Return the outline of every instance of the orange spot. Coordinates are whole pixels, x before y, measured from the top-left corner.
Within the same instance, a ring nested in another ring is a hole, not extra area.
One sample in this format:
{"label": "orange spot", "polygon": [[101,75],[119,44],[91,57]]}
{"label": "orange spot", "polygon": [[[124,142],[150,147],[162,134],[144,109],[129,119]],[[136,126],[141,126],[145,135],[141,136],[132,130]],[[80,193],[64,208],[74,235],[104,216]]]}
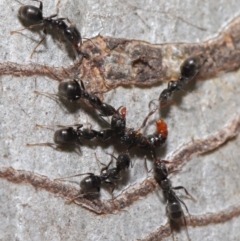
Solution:
{"label": "orange spot", "polygon": [[161,119],[160,119],[157,121],[156,122],[157,133],[162,135],[163,137],[167,138],[168,132],[167,128],[167,124]]}
{"label": "orange spot", "polygon": [[120,111],[121,114],[124,119],[126,116],[126,107],[122,107]]}

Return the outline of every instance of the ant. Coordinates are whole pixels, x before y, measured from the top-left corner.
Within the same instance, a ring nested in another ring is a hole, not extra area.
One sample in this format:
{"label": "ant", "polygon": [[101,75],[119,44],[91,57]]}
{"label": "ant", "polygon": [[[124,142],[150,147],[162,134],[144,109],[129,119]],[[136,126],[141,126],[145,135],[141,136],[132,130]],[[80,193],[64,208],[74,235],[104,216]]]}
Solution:
{"label": "ant", "polygon": [[[182,87],[193,79],[199,72],[204,63],[207,61],[206,56],[205,58],[203,54],[199,54],[199,55],[192,56],[188,58],[184,61],[180,67],[180,70],[181,74],[177,81],[176,79],[175,81],[171,80],[168,84],[168,87],[162,91],[160,95],[158,100],[160,104],[160,107],[165,107],[168,101],[171,97],[174,91],[184,90],[183,89]],[[151,115],[155,113],[158,109],[158,107],[157,107],[151,111],[147,116],[144,121],[141,127],[142,128],[145,126],[147,121]],[[153,101],[153,100],[149,103],[150,105]]]}
{"label": "ant", "polygon": [[206,61],[207,59],[201,54],[199,55],[192,56],[186,59],[182,64],[180,68],[180,72],[181,74],[179,78],[175,81],[171,80],[168,84],[168,87],[162,91],[159,97],[160,106],[162,107],[165,106],[172,95],[174,91],[184,90],[181,88],[186,84],[190,82],[199,72],[201,68]]}
{"label": "ant", "polygon": [[58,14],[53,14],[48,17],[43,17],[42,10],[43,10],[43,6],[42,1],[36,0],[31,0],[34,1],[39,2],[39,7],[28,5],[21,6],[18,11],[18,14],[19,18],[25,22],[29,23],[31,24],[27,27],[23,29],[11,31],[11,34],[13,34],[21,31],[25,29],[31,29],[37,27],[42,27],[43,29],[44,36],[35,47],[32,52],[30,56],[30,59],[39,45],[43,42],[46,37],[47,33],[47,28],[54,29],[56,29],[63,34],[63,35],[72,46],[75,53],[77,57],[77,55],[82,44],[82,38],[80,33],[76,26],[71,24],[69,27],[63,20],[67,20],[70,24],[71,22],[66,18],[58,18],[54,19],[57,15]]}
{"label": "ant", "polygon": [[[34,146],[38,145],[45,146],[49,146],[55,148],[64,147],[67,145],[73,145],[78,147],[82,144],[81,140],[83,139],[88,140],[96,139],[100,139],[104,141],[110,139],[108,138],[112,137],[113,133],[111,129],[107,129],[98,131],[91,128],[83,128],[82,130],[83,125],[82,124],[78,124],[76,129],[75,130],[73,126],[63,128],[55,131],[53,141],[54,139],[54,143],[47,142],[43,143],[35,143],[27,144],[27,146]],[[35,126],[42,127],[44,126],[38,125]]]}
{"label": "ant", "polygon": [[160,160],[160,158],[156,158],[154,164],[154,177],[156,181],[159,185],[160,187],[163,191],[164,196],[167,201],[166,212],[170,221],[177,222],[183,220],[184,224],[186,228],[187,236],[190,241],[189,236],[187,228],[187,224],[185,216],[181,206],[181,203],[185,208],[188,214],[190,214],[186,205],[176,194],[173,190],[177,190],[182,189],[185,191],[186,195],[190,197],[193,201],[196,201],[188,192],[183,186],[172,187],[171,181],[168,178],[169,173],[166,164],[169,164],[169,162],[164,160]]}
{"label": "ant", "polygon": [[108,154],[116,160],[116,167],[112,168],[109,168],[112,163],[113,159],[106,165],[102,163],[97,159],[101,164],[105,166],[101,169],[100,174],[101,175],[96,175],[93,173],[84,173],[71,176],[68,177],[58,178],[54,180],[60,180],[68,178],[75,177],[83,175],[87,175],[86,177],[81,180],[79,185],[81,189],[78,195],[77,195],[72,199],[67,202],[69,203],[73,202],[77,199],[81,197],[86,197],[92,195],[99,195],[100,190],[103,183],[113,185],[111,192],[112,194],[116,185],[116,180],[119,180],[121,177],[121,172],[124,171],[129,168],[131,161],[129,155],[125,153],[121,153],[117,158],[111,154]]}

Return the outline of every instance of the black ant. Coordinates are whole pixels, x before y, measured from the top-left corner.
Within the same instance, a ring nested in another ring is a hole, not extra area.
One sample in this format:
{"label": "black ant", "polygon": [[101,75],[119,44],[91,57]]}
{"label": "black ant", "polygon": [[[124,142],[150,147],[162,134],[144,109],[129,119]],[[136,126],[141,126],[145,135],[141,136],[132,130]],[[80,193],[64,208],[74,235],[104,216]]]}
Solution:
{"label": "black ant", "polygon": [[67,177],[54,179],[56,180],[60,180],[68,178],[75,177],[83,175],[88,175],[83,179],[81,180],[79,185],[80,185],[81,190],[80,190],[79,194],[72,199],[67,202],[69,203],[73,202],[77,199],[81,197],[86,197],[92,195],[99,195],[100,190],[103,183],[109,184],[114,186],[113,187],[110,193],[113,193],[116,183],[115,182],[121,178],[121,172],[124,171],[129,168],[130,162],[130,158],[128,154],[124,153],[121,153],[117,158],[111,154],[107,154],[109,155],[116,159],[116,167],[112,168],[109,168],[112,163],[113,159],[106,165],[100,162],[100,163],[106,167],[101,168],[100,175],[96,175],[93,173],[87,173],[79,174]]}
{"label": "black ant", "polygon": [[[54,143],[47,142],[41,143],[28,143],[27,146],[48,146],[52,147],[56,149],[60,147],[61,148],[65,147],[66,146],[73,145],[79,147],[82,143],[83,138],[85,140],[99,139],[105,141],[109,139],[113,135],[113,131],[111,129],[107,129],[98,131],[91,128],[83,128],[82,130],[83,125],[82,124],[78,124],[76,128],[76,129],[72,126],[59,129],[55,131],[53,141],[54,139]],[[35,125],[39,127],[43,127],[45,126],[39,125]]]}
{"label": "black ant", "polygon": [[159,97],[160,106],[162,107],[165,106],[172,95],[174,91],[184,90],[182,88],[182,87],[193,79],[199,72],[203,64],[205,63],[206,59],[203,55],[195,55],[197,56],[192,56],[186,59],[182,64],[180,68],[181,75],[180,76],[177,81],[171,81],[168,83],[168,87],[162,91]]}
{"label": "black ant", "polygon": [[172,187],[171,181],[168,178],[169,173],[166,164],[170,164],[169,163],[168,161],[161,160],[158,158],[156,158],[154,164],[154,177],[156,181],[159,185],[160,187],[163,191],[164,197],[165,197],[167,201],[166,212],[170,221],[177,222],[183,220],[184,224],[186,228],[188,239],[189,235],[187,229],[187,225],[185,216],[181,206],[181,203],[185,208],[189,215],[189,213],[188,209],[186,205],[176,194],[173,190],[177,190],[182,189],[185,191],[186,195],[190,197],[192,200],[196,201],[188,192],[183,186]]}
{"label": "black ant", "polygon": [[42,27],[43,29],[44,36],[35,47],[32,52],[30,56],[30,58],[31,58],[34,52],[39,45],[43,42],[46,37],[47,33],[47,28],[56,29],[62,33],[63,35],[72,46],[75,53],[77,57],[77,55],[82,44],[82,38],[80,33],[76,26],[71,24],[69,27],[63,20],[67,20],[69,23],[70,21],[66,18],[58,18],[54,19],[57,15],[58,14],[53,14],[48,17],[43,17],[42,10],[43,10],[43,6],[42,1],[36,0],[31,0],[34,1],[39,2],[39,7],[37,7],[30,5],[25,5],[20,7],[18,11],[18,14],[19,18],[26,22],[31,24],[26,28],[19,30],[17,30],[11,31],[11,34],[19,32],[25,29],[31,29],[37,27]]}

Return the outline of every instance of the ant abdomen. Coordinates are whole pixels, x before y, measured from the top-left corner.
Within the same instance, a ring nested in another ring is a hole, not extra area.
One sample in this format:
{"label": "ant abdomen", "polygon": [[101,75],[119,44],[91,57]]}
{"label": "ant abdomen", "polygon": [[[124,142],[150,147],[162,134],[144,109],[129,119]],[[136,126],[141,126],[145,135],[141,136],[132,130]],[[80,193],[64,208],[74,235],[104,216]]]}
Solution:
{"label": "ant abdomen", "polygon": [[167,210],[167,214],[170,219],[176,222],[177,221],[179,221],[183,216],[183,211],[181,205],[178,201],[174,201],[176,202],[168,203],[168,204],[166,208]]}
{"label": "ant abdomen", "polygon": [[18,11],[18,15],[20,19],[27,22],[31,24],[36,24],[43,20],[42,11],[40,8],[34,6],[28,5],[23,5],[25,6],[21,6]]}

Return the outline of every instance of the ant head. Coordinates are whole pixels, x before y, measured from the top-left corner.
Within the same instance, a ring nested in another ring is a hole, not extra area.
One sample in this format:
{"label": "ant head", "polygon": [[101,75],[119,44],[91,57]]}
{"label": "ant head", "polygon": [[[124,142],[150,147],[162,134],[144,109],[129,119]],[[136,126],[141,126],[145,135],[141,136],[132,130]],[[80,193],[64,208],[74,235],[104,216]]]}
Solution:
{"label": "ant head", "polygon": [[182,77],[187,78],[191,78],[195,76],[198,72],[201,67],[206,60],[203,55],[195,55],[197,56],[192,56],[186,59],[183,63],[180,68]]}
{"label": "ant head", "polygon": [[157,132],[159,135],[160,133],[162,137],[167,138],[168,134],[167,125],[162,119],[160,119],[156,121],[156,126]]}
{"label": "ant head", "polygon": [[76,80],[72,80],[74,81],[61,82],[58,87],[58,92],[59,96],[70,101],[74,101],[80,98],[81,98],[82,91],[80,86],[78,82]]}
{"label": "ant head", "polygon": [[30,24],[37,24],[41,21],[43,20],[42,12],[40,8],[34,6],[28,5],[24,5],[20,7],[18,11],[18,16],[22,21],[27,22]]}
{"label": "ant head", "polygon": [[96,191],[99,192],[100,190],[101,183],[101,179],[100,177],[93,174],[89,174],[89,175],[85,177],[85,178],[81,180],[80,185],[81,191],[86,194],[92,192],[92,191]]}
{"label": "ant head", "polygon": [[71,127],[69,127],[69,128],[57,130],[54,134],[54,142],[57,144],[69,144],[74,143],[76,142],[78,137],[77,138],[77,134],[75,130]]}

